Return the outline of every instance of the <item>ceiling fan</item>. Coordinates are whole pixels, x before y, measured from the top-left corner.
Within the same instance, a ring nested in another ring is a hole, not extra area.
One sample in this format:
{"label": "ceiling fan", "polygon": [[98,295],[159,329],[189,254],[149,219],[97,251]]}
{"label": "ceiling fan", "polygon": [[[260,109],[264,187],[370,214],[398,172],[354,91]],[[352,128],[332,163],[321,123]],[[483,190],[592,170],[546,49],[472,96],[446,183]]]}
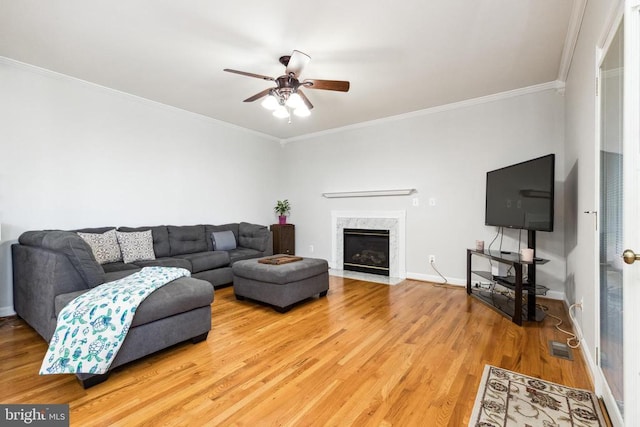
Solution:
{"label": "ceiling fan", "polygon": [[304,117],[309,115],[313,106],[301,88],[348,92],[350,85],[349,81],[311,79],[299,80],[300,74],[311,58],[304,53],[294,50],[292,54],[280,57],[278,61],[286,67],[285,74],[276,78],[232,69],[223,69],[228,72],[275,82],[276,86],[262,91],[244,100],[244,102],[253,102],[266,96],[262,106],[273,111],[273,115],[280,118],[290,118],[289,110],[293,110],[295,115]]}

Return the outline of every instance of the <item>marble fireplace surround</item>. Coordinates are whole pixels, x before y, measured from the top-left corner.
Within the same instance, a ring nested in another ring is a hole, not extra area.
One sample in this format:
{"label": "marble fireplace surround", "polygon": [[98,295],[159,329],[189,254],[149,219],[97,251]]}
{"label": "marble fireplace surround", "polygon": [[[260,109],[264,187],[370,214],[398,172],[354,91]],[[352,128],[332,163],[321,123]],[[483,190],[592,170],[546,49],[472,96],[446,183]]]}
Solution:
{"label": "marble fireplace surround", "polygon": [[331,269],[344,270],[343,259],[344,245],[343,232],[344,228],[381,229],[389,231],[389,237],[390,277],[406,279],[406,230],[405,226],[406,220],[406,211],[331,211],[332,227],[332,250]]}

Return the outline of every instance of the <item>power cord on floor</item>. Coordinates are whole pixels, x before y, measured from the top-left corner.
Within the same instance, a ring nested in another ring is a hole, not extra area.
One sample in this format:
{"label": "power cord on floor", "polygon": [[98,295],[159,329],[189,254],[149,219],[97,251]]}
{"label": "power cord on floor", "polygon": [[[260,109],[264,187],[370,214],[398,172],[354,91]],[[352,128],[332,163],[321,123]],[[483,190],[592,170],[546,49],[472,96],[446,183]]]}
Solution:
{"label": "power cord on floor", "polygon": [[437,286],[442,286],[447,284],[448,282],[445,276],[442,275],[437,268],[435,264],[435,261],[430,261],[430,265],[443,280],[443,283],[433,283]]}
{"label": "power cord on floor", "polygon": [[[565,334],[570,335],[566,340],[567,346],[573,349],[580,347],[581,342],[577,335],[571,332],[565,330],[559,327],[564,323],[562,319],[548,312],[549,308],[546,306],[540,304],[536,304],[537,308],[543,311],[547,316],[557,320],[557,323],[554,325],[556,329]],[[580,304],[574,304],[569,308],[570,318],[574,319],[570,311],[577,306],[580,306]],[[576,344],[572,344],[573,341]]]}
{"label": "power cord on floor", "polygon": [[[562,319],[549,313],[549,309],[547,306],[540,304],[536,304],[536,308],[542,310],[547,316],[556,320],[557,322],[554,326],[557,330],[569,336],[566,340],[567,346],[573,349],[580,347],[581,339],[575,334],[559,327],[564,323]],[[512,299],[515,297],[513,291],[507,290],[502,291],[491,288],[489,291],[493,298],[493,294],[499,294]],[[582,307],[580,303],[576,303],[569,307],[569,315],[575,326],[576,324],[576,320],[573,314],[572,310],[577,307],[581,308]],[[526,304],[526,300],[523,296],[523,304]]]}

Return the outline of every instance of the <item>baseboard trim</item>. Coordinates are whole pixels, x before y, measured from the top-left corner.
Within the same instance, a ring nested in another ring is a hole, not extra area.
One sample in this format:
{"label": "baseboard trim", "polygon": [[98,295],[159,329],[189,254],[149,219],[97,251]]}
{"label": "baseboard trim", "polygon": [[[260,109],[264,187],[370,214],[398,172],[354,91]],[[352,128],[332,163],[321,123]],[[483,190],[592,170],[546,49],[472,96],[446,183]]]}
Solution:
{"label": "baseboard trim", "polygon": [[[413,273],[407,272],[406,278],[412,280],[424,281],[439,284],[443,284],[444,280],[441,276],[437,275],[424,274],[420,273]],[[446,284],[451,285],[462,286],[466,286],[466,280],[462,279],[452,278],[446,277]]]}
{"label": "baseboard trim", "polygon": [[13,306],[3,306],[5,307],[0,307],[0,317],[4,317],[13,316],[17,314],[13,309]]}

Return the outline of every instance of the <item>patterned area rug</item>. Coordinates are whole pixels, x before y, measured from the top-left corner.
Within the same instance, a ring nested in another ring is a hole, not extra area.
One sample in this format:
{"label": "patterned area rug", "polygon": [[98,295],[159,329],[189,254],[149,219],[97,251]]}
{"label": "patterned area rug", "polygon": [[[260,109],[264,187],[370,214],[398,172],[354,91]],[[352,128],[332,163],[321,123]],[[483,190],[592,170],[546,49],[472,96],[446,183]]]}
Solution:
{"label": "patterned area rug", "polygon": [[470,427],[503,427],[512,426],[549,427],[572,426],[576,427],[607,426],[601,413],[597,398],[591,391],[571,388],[492,366],[486,364],[469,424]]}

